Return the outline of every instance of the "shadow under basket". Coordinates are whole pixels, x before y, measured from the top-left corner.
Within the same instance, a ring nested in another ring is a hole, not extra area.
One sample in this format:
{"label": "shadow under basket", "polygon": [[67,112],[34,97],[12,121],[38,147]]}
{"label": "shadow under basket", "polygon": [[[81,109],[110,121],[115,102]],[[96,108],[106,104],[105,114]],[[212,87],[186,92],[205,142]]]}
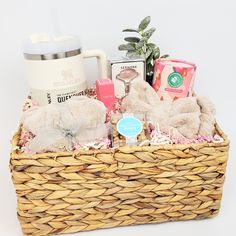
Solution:
{"label": "shadow under basket", "polygon": [[11,154],[10,166],[13,182],[16,188],[18,216],[24,235],[45,235],[69,233],[122,226],[165,222],[170,221],[199,219],[212,217],[218,214],[220,205],[227,161],[228,157],[229,141],[216,124],[216,130],[225,140],[221,143],[208,143],[179,145],[164,145],[144,147],[124,147],[114,150],[80,151],[29,155],[16,151],[16,147],[19,142],[20,130],[13,138],[12,142],[13,146]]}

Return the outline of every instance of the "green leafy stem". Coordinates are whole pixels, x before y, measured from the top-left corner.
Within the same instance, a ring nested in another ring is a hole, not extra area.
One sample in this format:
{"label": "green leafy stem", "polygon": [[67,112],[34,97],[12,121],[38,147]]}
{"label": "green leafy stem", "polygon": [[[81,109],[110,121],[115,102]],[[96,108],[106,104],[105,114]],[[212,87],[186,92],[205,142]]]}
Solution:
{"label": "green leafy stem", "polygon": [[153,68],[155,60],[159,58],[165,58],[169,56],[170,55],[160,55],[160,48],[153,43],[149,42],[149,40],[153,34],[156,30],[155,26],[150,28],[151,29],[147,29],[148,25],[150,24],[151,18],[150,16],[146,16],[140,23],[137,29],[128,28],[123,30],[122,32],[129,32],[138,34],[137,36],[133,37],[125,37],[124,40],[128,43],[124,44],[122,44],[117,48],[122,51],[127,51],[126,55],[130,58],[141,57],[145,58],[146,62],[146,73],[147,77],[151,77],[153,74]]}

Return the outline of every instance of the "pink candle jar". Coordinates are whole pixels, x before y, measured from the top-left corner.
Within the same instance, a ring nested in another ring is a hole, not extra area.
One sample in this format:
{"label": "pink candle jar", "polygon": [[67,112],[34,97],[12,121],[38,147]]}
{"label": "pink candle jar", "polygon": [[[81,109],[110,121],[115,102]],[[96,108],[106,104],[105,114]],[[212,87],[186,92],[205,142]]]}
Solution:
{"label": "pink candle jar", "polygon": [[155,61],[153,82],[152,85],[157,92],[161,100],[174,100],[183,97],[192,96],[196,70],[196,65],[190,62],[187,62],[183,60],[177,59],[172,59],[166,58],[164,59],[159,59]]}

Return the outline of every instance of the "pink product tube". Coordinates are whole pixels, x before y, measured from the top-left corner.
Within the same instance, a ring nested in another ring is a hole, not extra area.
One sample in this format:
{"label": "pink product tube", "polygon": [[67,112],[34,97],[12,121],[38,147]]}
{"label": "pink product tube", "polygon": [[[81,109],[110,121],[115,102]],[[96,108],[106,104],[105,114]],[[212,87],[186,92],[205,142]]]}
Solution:
{"label": "pink product tube", "polygon": [[114,93],[114,84],[112,80],[108,79],[102,79],[100,80],[96,80],[96,81],[97,99],[102,102],[103,102],[105,106],[109,109],[113,109],[112,108],[115,103],[116,99]]}

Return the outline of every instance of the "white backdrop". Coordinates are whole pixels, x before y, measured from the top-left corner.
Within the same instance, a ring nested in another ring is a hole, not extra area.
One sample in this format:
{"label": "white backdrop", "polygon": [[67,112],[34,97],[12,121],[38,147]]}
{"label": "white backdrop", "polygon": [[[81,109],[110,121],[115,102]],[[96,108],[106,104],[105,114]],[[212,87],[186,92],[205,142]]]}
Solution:
{"label": "white backdrop", "polygon": [[[16,198],[8,167],[10,143],[11,136],[17,127],[21,112],[21,106],[28,93],[28,86],[25,76],[21,44],[21,40],[33,32],[51,32],[55,30],[60,32],[80,35],[84,49],[93,49],[98,48],[103,50],[109,55],[114,55],[120,52],[116,49],[123,39],[122,29],[128,27],[135,27],[142,18],[148,15],[152,17],[152,25],[156,27],[157,31],[151,40],[159,45],[163,53],[168,53],[173,57],[189,60],[196,63],[198,67],[195,89],[198,94],[208,96],[214,101],[217,111],[217,119],[223,129],[228,135],[231,140],[230,158],[228,163],[227,174],[221,210],[219,216],[210,220],[168,223],[156,225],[127,227],[96,231],[79,234],[84,236],[93,235],[133,235],[137,236],[148,235],[175,235],[188,236],[210,235],[219,236],[223,234],[228,236],[235,235],[234,228],[236,203],[236,150],[235,146],[236,130],[235,94],[236,88],[235,75],[236,61],[235,56],[236,50],[235,41],[236,6],[234,0],[147,0],[143,1],[133,0],[54,0],[6,0],[0,0],[0,112],[0,183],[1,188],[0,197],[0,236],[14,236],[21,235],[20,227],[16,217]],[[97,80],[94,60],[86,63],[89,81]],[[57,15],[58,21],[54,20]]]}

